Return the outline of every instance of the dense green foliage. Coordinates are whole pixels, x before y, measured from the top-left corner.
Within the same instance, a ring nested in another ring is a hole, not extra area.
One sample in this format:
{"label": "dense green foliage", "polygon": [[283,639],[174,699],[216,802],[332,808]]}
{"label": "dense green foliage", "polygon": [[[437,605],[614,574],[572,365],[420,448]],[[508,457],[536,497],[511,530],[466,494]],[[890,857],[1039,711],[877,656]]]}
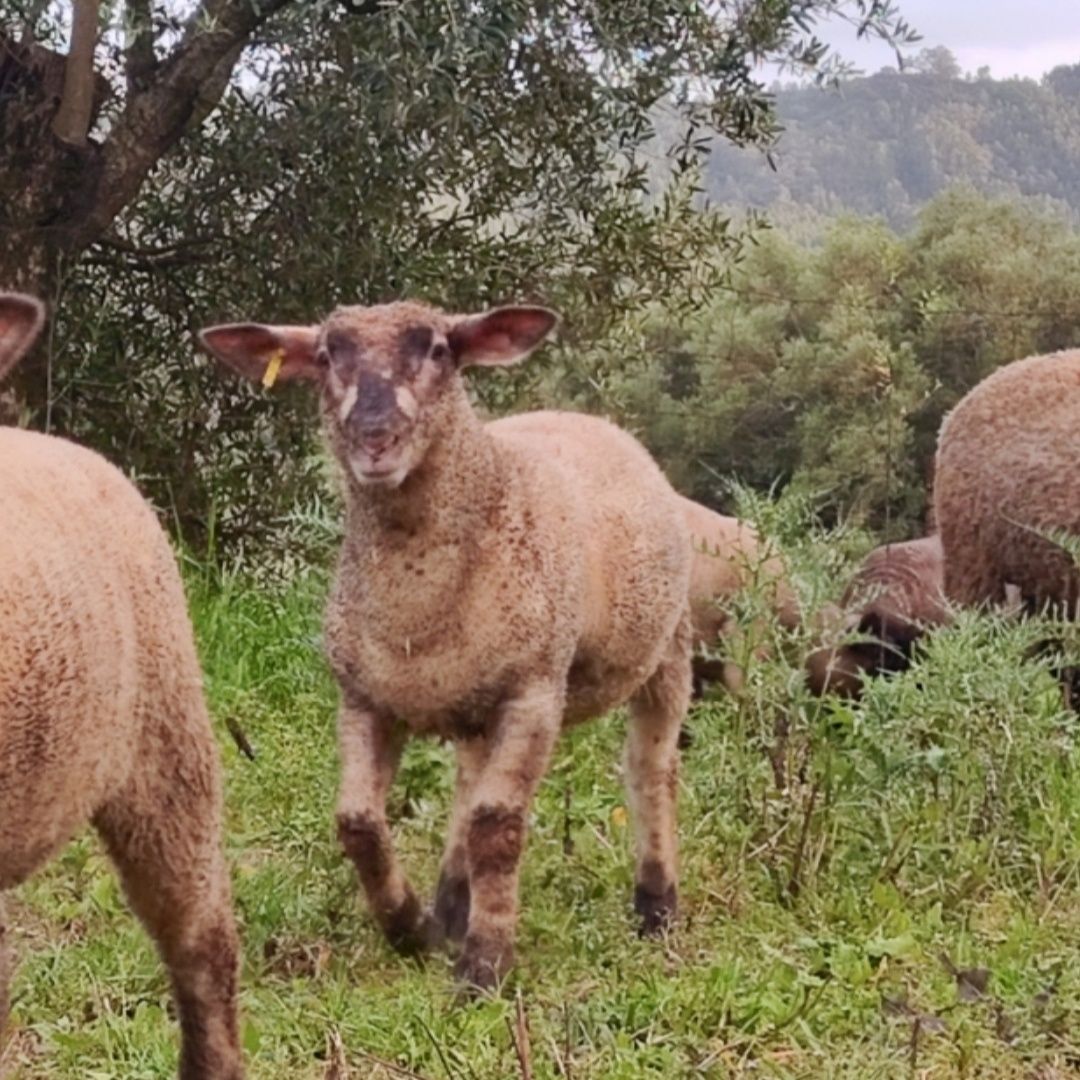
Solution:
{"label": "dense green foliage", "polygon": [[[316,649],[324,581],[308,573],[280,591],[192,574],[195,617],[227,770],[228,842],[244,942],[243,1029],[250,1080],[506,1080],[520,1075],[510,1032],[520,995],[536,1080],[763,1076],[858,1080],[912,1075],[1065,1080],[1080,1064],[1080,731],[1045,670],[1021,657],[1037,627],[973,618],[938,636],[925,660],[905,676],[879,682],[859,707],[810,701],[784,658],[753,666],[745,699],[707,703],[694,710],[681,785],[682,921],[665,942],[638,940],[630,907],[632,855],[619,767],[623,723],[617,714],[567,736],[539,796],[523,867],[521,963],[500,999],[456,1004],[449,965],[439,956],[419,965],[389,950],[363,906],[353,872],[333,836],[335,690]],[[166,978],[147,939],[126,911],[100,848],[88,836],[14,896],[9,915],[20,955],[12,1036],[3,1061],[18,1080],[165,1080],[176,1066]],[[406,865],[430,894],[452,785],[449,752],[431,743],[413,743],[392,792],[394,826]],[[816,533],[796,499],[751,508],[781,535],[801,539],[790,548],[806,596],[834,589],[859,538]],[[255,763],[238,756],[223,728],[226,717],[238,719],[257,749]]]}
{"label": "dense green foliage", "polygon": [[[222,320],[313,321],[341,301],[373,302],[406,294],[461,308],[539,297],[561,310],[573,335],[594,339],[616,315],[656,298],[691,305],[737,245],[723,216],[694,210],[694,181],[710,134],[742,144],[768,145],[775,120],[755,64],[764,56],[818,71],[829,61],[813,30],[818,19],[845,15],[864,31],[903,39],[908,33],[890,0],[826,0],[543,2],[356,3],[263,1],[256,41],[231,53],[205,93],[227,91],[216,111],[197,104],[193,118],[104,234],[90,234],[76,211],[110,193],[66,191],[58,209],[46,198],[36,220],[21,221],[25,202],[0,196],[0,236],[18,237],[13,281],[33,282],[18,251],[37,252],[57,315],[45,365],[29,360],[19,369],[28,401],[49,400],[32,420],[91,443],[132,471],[189,542],[201,547],[214,537],[232,548],[265,538],[272,519],[313,493],[317,441],[312,408],[295,395],[261,397],[196,360],[191,330]],[[123,131],[144,76],[160,79],[213,38],[211,9],[239,11],[245,3],[144,2],[103,4],[96,71],[107,88],[85,154],[109,156],[113,130]],[[0,169],[20,191],[74,183],[32,154],[51,106],[12,50],[13,78],[0,80]],[[60,41],[71,4],[18,3],[29,33],[44,44]],[[659,147],[674,178],[661,195],[647,198],[659,101],[669,121]],[[491,384],[497,405],[513,397],[513,383]]]}
{"label": "dense green foliage", "polygon": [[1075,214],[1080,208],[1080,65],[1054,69],[1042,81],[961,76],[945,50],[932,50],[930,56],[903,73],[888,68],[869,77],[847,80],[836,90],[789,86],[777,93],[776,110],[784,131],[773,153],[774,170],[762,152],[716,146],[708,164],[706,187],[711,198],[722,204],[757,207],[796,217],[803,207],[831,214],[842,211],[884,215],[894,227],[909,227],[923,203],[950,185],[968,184],[988,194],[1041,197]]}
{"label": "dense green foliage", "polygon": [[762,234],[732,277],[699,311],[686,317],[656,308],[626,320],[603,346],[552,367],[535,400],[555,397],[594,410],[610,410],[644,437],[680,488],[703,501],[725,503],[722,480],[733,477],[762,491],[778,484],[817,500],[827,521],[844,517],[894,535],[919,533],[924,520],[938,426],[944,414],[964,392],[998,366],[1015,358],[1080,344],[1080,235],[1063,217],[1019,202],[989,200],[972,192],[954,191],[927,205],[912,232],[900,236],[878,220],[840,218],[809,241],[782,230]]}
{"label": "dense green foliage", "polygon": [[[520,964],[501,997],[457,1003],[448,963],[399,959],[377,933],[333,833],[335,689],[319,653],[320,615],[338,523],[309,398],[242,388],[193,356],[191,330],[217,318],[315,319],[336,301],[410,294],[465,307],[513,298],[546,300],[566,315],[564,338],[519,371],[479,377],[476,396],[493,411],[557,404],[611,414],[645,438],[682,491],[745,513],[788,554],[806,611],[835,596],[873,533],[918,532],[939,419],[966,389],[1003,362],[1080,341],[1080,238],[1063,209],[1078,203],[1076,69],[1059,69],[1043,85],[959,79],[939,52],[912,75],[880,74],[835,93],[783,91],[779,116],[790,126],[775,178],[718,148],[708,168],[712,194],[746,205],[798,196],[811,206],[887,213],[759,232],[746,245],[721,214],[700,211],[695,170],[710,131],[767,146],[775,117],[749,66],[757,52],[821,66],[811,20],[840,9],[898,28],[890,4],[760,0],[735,29],[722,22],[732,3],[296,3],[266,28],[213,119],[187,132],[107,235],[60,269],[48,355],[54,380],[49,422],[123,463],[209,564],[185,567],[227,777],[228,843],[244,945],[243,1036],[251,1080],[501,1080],[522,1074],[513,1043],[526,1025],[535,1080],[624,1080],[681,1076],[1066,1078],[1080,1068],[1080,726],[1029,646],[1047,627],[967,614],[936,636],[910,673],[875,683],[859,705],[809,699],[799,673],[810,631],[786,634],[769,624],[772,659],[756,659],[746,634],[747,693],[697,705],[681,784],[682,922],[663,942],[638,941],[630,911],[631,845],[619,772],[622,725],[618,714],[567,735],[538,797],[523,874]],[[20,966],[0,1074],[18,1080],[161,1080],[174,1074],[177,1044],[165,975],[89,834],[7,901]],[[446,747],[412,743],[391,796],[403,860],[430,894],[453,781]],[[216,568],[217,545],[232,555],[271,547],[275,574],[232,576]],[[108,3],[103,49],[118,67],[126,4]],[[224,722],[237,720],[259,752],[253,763],[233,751]],[[649,155],[659,146],[672,165],[662,193]],[[739,614],[756,629],[764,598],[747,596]],[[46,21],[63,7],[30,1],[19,6]],[[1062,205],[1047,209],[1016,194],[1047,195]],[[160,21],[158,51],[180,31]]]}

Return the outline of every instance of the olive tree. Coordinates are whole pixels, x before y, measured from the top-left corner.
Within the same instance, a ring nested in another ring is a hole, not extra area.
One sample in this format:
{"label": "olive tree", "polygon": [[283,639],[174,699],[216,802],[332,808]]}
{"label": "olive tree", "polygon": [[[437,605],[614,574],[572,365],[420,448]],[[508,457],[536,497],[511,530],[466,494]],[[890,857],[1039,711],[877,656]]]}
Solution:
{"label": "olive tree", "polygon": [[[81,436],[126,463],[189,533],[242,535],[254,527],[246,494],[273,487],[285,507],[315,467],[303,404],[288,398],[275,407],[186,360],[193,325],[219,318],[315,319],[334,303],[415,294],[460,307],[505,298],[541,298],[564,311],[569,334],[594,334],[617,311],[676,293],[692,304],[721,270],[734,239],[724,218],[702,209],[694,172],[712,137],[768,147],[777,130],[765,82],[768,60],[826,74],[834,69],[813,28],[822,17],[847,18],[857,31],[904,41],[911,33],[888,0],[445,0],[419,3],[396,0],[0,0],[0,286],[29,288],[51,301],[56,319],[47,345],[24,366],[14,389],[23,419]],[[505,380],[484,388],[496,406],[517,384]]]}

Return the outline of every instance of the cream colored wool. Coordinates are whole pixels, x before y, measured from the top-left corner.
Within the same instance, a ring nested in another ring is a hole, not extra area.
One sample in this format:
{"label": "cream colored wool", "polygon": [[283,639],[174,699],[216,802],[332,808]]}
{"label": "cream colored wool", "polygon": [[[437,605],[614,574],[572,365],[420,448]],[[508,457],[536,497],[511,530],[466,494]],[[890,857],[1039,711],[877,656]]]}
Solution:
{"label": "cream colored wool", "polygon": [[[63,440],[21,430],[0,430],[0,891],[19,884],[59,851],[88,822],[95,824],[119,870],[129,901],[158,944],[173,979],[184,1037],[180,1073],[184,1080],[238,1080],[242,1074],[236,1019],[237,948],[228,877],[221,850],[221,790],[217,753],[203,699],[201,679],[181,584],[169,545],[150,508],[121,473],[92,452]],[[0,1027],[7,1007],[3,922],[0,918]]]}
{"label": "cream colored wool", "polygon": [[[669,485],[641,446],[614,426],[590,417],[535,412],[481,426],[462,397],[455,425],[425,457],[425,472],[407,492],[374,500],[350,483],[345,544],[326,619],[326,644],[346,701],[341,720],[344,770],[338,815],[347,848],[354,822],[375,815],[369,792],[383,792],[389,778],[369,779],[372,744],[361,736],[350,700],[366,703],[362,712],[394,717],[415,733],[433,733],[456,741],[463,778],[451,824],[435,909],[436,937],[466,937],[458,975],[474,985],[488,986],[509,967],[516,919],[516,878],[498,885],[488,905],[477,905],[477,891],[487,885],[478,851],[470,855],[470,822],[486,807],[498,808],[499,825],[524,816],[563,724],[595,717],[633,699],[635,711],[627,754],[628,782],[638,839],[638,889],[673,908],[675,871],[675,740],[689,694],[689,623],[686,607],[691,549]],[[372,904],[393,937],[399,938],[401,912],[417,911],[410,887],[395,867]],[[446,898],[466,880],[471,898],[467,920]],[[524,830],[517,824],[514,841],[483,837],[486,844],[520,852]],[[501,743],[508,764],[485,770],[482,763]],[[355,843],[365,862],[387,857]],[[474,829],[472,848],[482,846]]]}
{"label": "cream colored wool", "polygon": [[1061,529],[1080,536],[1080,349],[1020,360],[999,369],[972,389],[945,419],[940,433],[934,486],[936,519],[944,548],[946,593],[962,605],[1004,604],[1007,585],[1015,585],[1030,610],[1053,605],[1075,614],[1078,597],[1078,575],[1073,561],[1062,548],[1039,533]]}

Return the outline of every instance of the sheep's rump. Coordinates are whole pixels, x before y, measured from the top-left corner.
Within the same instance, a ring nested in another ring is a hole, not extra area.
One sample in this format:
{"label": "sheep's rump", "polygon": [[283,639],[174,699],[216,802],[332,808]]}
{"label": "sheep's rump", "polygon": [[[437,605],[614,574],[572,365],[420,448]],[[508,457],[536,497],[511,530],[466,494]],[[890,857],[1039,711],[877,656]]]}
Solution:
{"label": "sheep's rump", "polygon": [[182,591],[169,545],[148,506],[120,472],[93,453],[65,441],[21,430],[0,429],[0,722],[0,889],[23,879],[99,809],[101,799],[127,782],[142,753],[140,719],[152,702],[167,718],[171,710],[202,709],[199,678]]}
{"label": "sheep's rump", "polygon": [[586,556],[584,630],[571,678],[568,714],[573,718],[595,716],[624,701],[647,680],[660,663],[687,608],[691,553],[688,529],[680,513],[676,494],[655,462],[636,439],[606,421],[583,414],[539,411],[494,421],[486,427],[492,436],[524,451],[539,465],[559,471],[564,479],[555,489],[565,492],[565,505],[558,509],[580,530],[582,539],[567,537],[568,542],[583,542]]}
{"label": "sheep's rump", "polygon": [[1077,571],[1066,551],[1041,534],[1049,530],[1065,530],[1080,537],[1080,351],[1074,350],[1018,361],[1000,369],[970,391],[947,417],[941,431],[936,463],[935,509],[945,557],[945,587],[948,597],[964,605],[1005,601],[1005,584],[1017,585],[1029,606],[1066,602],[1075,610],[1078,592]]}

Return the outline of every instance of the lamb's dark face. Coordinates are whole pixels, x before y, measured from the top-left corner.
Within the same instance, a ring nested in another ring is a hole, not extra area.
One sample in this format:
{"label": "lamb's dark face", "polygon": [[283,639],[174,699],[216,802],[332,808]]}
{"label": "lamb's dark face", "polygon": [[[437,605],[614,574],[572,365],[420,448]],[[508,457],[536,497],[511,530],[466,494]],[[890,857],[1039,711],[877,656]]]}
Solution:
{"label": "lamb's dark face", "polygon": [[503,307],[478,315],[452,315],[422,304],[405,302],[372,307],[337,308],[321,326],[307,327],[254,324],[233,324],[209,328],[199,335],[207,349],[249,378],[271,385],[274,380],[305,379],[320,383],[323,417],[336,453],[353,478],[362,485],[398,487],[419,464],[439,431],[441,405],[456,388],[462,368],[475,365],[510,365],[523,358],[544,339],[557,322],[553,312],[537,307]]}
{"label": "lamb's dark face", "polygon": [[398,487],[423,458],[435,432],[439,402],[458,376],[458,366],[451,343],[452,328],[445,317],[412,304],[379,309],[343,309],[331,316],[321,331],[317,359],[326,371],[322,386],[323,414],[335,448],[343,464],[360,484]]}

